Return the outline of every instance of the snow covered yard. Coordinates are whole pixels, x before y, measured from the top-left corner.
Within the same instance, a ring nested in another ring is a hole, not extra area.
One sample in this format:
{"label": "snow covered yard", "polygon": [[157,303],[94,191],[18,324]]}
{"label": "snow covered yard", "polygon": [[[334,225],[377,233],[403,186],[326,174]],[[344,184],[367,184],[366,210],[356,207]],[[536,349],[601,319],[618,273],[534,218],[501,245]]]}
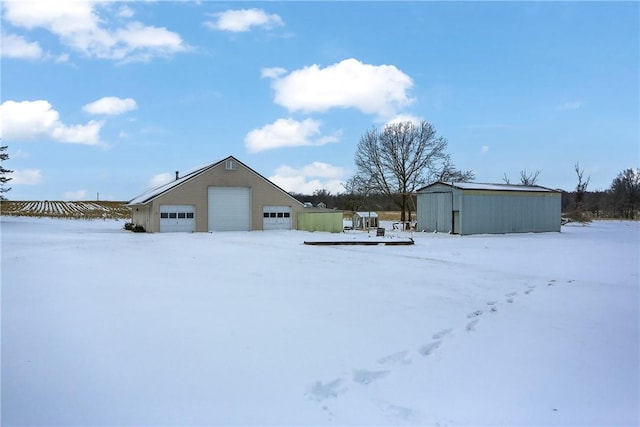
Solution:
{"label": "snow covered yard", "polygon": [[[337,237],[307,231],[174,234],[135,234],[122,230],[123,222],[61,220],[2,217],[2,425],[635,425],[639,424],[639,297],[640,223],[634,222],[595,222],[587,226],[564,226],[562,233],[467,236],[414,233],[415,246],[306,246],[302,241]],[[387,231],[388,239],[409,235]]]}

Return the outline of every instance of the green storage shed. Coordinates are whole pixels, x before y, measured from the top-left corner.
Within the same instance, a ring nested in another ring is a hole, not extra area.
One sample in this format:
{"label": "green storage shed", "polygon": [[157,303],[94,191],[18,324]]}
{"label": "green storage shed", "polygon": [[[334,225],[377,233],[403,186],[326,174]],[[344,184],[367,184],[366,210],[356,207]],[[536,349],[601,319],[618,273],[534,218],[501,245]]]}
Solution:
{"label": "green storage shed", "polygon": [[305,231],[316,231],[338,233],[343,231],[343,212],[339,210],[320,208],[305,208],[298,213],[297,222],[297,229]]}

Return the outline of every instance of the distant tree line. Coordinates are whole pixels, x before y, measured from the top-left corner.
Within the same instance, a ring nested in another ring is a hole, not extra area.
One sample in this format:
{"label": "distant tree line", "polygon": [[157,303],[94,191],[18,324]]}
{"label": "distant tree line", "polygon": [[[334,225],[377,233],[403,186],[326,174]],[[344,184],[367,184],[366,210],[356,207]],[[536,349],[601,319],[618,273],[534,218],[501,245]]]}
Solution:
{"label": "distant tree line", "polygon": [[298,193],[291,193],[292,196],[302,203],[309,202],[316,206],[322,203],[326,208],[350,211],[397,211],[399,210],[395,202],[382,193],[371,193],[365,198],[355,194],[343,193],[333,194],[325,189],[315,191],[310,195],[306,195]]}
{"label": "distant tree line", "polygon": [[569,212],[576,208],[580,209],[590,218],[595,218],[640,219],[640,169],[630,169],[623,170],[612,182],[608,190],[600,191],[586,191],[579,184],[574,192],[562,192],[562,212]]}

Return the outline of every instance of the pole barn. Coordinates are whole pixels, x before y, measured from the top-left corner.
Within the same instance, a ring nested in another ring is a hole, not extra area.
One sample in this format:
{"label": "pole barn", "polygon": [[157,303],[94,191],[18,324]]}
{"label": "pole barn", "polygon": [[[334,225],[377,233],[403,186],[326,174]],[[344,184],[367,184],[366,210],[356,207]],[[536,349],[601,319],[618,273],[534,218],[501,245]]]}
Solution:
{"label": "pole barn", "polygon": [[540,232],[559,232],[561,228],[561,192],[538,186],[452,182],[453,183],[437,182],[420,189],[416,192],[417,200],[417,230],[422,231],[451,233],[459,235]]}

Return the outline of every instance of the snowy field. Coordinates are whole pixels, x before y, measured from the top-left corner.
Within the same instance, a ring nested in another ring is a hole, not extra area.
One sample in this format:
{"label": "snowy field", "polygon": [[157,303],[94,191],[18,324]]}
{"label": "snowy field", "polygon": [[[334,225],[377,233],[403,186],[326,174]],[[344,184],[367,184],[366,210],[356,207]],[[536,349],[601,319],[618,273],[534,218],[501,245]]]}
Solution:
{"label": "snowy field", "polygon": [[[123,222],[2,217],[2,425],[141,425],[473,425],[600,426],[639,425],[639,303],[640,224],[636,222],[595,222],[587,226],[564,226],[561,233],[465,236],[414,232],[413,246],[307,246],[303,240],[373,238],[357,233],[334,235],[298,231],[176,234],[135,234],[122,230]],[[387,223],[387,240],[409,235],[391,232]]]}

